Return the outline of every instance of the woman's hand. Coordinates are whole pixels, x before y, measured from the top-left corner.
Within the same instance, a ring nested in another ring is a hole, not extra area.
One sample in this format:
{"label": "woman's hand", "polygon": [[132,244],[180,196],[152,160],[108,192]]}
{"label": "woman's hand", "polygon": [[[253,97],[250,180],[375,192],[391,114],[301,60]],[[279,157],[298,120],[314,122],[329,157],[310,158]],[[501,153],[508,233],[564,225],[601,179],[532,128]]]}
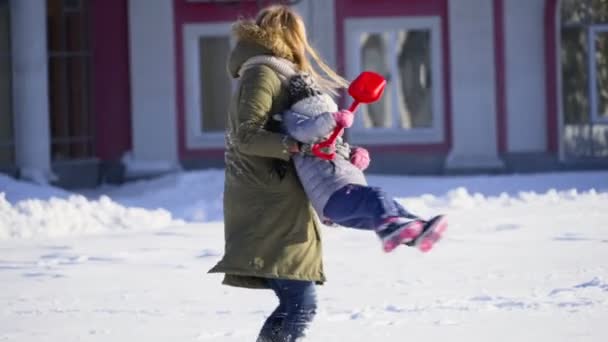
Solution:
{"label": "woman's hand", "polygon": [[299,143],[297,143],[290,145],[290,147],[288,148],[288,152],[292,154],[297,154],[301,152],[300,145]]}
{"label": "woman's hand", "polygon": [[288,136],[283,136],[282,141],[283,144],[288,153],[292,154],[297,154],[301,152],[301,148],[300,147],[301,143],[296,140],[291,138]]}
{"label": "woman's hand", "polygon": [[365,148],[359,147],[354,147],[351,153],[350,159],[351,163],[362,171],[363,171],[368,168],[368,167],[370,163],[370,158],[369,153]]}
{"label": "woman's hand", "polygon": [[352,126],[354,119],[354,114],[350,111],[345,109],[337,112],[333,113],[333,116],[336,122],[336,124],[345,128],[348,128]]}

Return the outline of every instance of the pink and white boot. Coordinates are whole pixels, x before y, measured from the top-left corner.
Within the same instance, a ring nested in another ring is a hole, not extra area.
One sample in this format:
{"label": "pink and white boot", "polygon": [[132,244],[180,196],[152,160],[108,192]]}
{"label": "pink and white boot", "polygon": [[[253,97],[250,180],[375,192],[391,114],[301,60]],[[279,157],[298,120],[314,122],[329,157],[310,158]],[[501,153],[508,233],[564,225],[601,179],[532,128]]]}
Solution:
{"label": "pink and white boot", "polygon": [[381,226],[377,228],[376,233],[380,239],[385,252],[390,252],[401,244],[412,243],[423,231],[425,222],[420,220],[414,220],[402,217],[389,217]]}
{"label": "pink and white boot", "polygon": [[442,215],[439,215],[434,217],[425,223],[423,228],[421,232],[417,237],[412,240],[408,242],[403,243],[412,247],[416,247],[423,252],[427,252],[431,250],[436,242],[437,242],[441,239],[442,235],[447,229],[448,224],[446,217]]}
{"label": "pink and white boot", "polygon": [[385,252],[390,252],[402,244],[412,247],[416,247],[423,252],[427,252],[431,250],[434,244],[440,240],[442,235],[447,228],[447,221],[443,215],[438,215],[428,221],[424,221],[416,219],[410,219],[402,217],[389,217],[376,231],[382,243]]}

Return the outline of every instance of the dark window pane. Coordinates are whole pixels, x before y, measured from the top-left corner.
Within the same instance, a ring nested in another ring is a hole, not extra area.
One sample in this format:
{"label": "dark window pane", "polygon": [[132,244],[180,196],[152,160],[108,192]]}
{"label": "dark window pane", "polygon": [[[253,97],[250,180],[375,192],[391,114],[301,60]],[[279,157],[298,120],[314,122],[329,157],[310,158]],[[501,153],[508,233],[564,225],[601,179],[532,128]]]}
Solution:
{"label": "dark window pane", "polygon": [[587,54],[588,48],[586,28],[571,27],[562,29],[562,39],[561,50],[563,109],[566,124],[580,124],[589,122],[589,100],[588,77],[588,58]]}
{"label": "dark window pane", "polygon": [[608,23],[608,0],[591,0],[592,4],[592,22],[595,24],[603,24]]}
{"label": "dark window pane", "polygon": [[[49,60],[50,108],[51,136],[53,142],[61,140],[74,139],[85,136],[92,137],[92,130],[89,110],[88,95],[89,74],[87,69],[89,62],[87,57],[56,57]],[[70,156],[76,158],[87,157],[82,151],[90,151],[88,146],[75,147],[68,144],[60,144],[57,148],[65,149],[70,148],[71,150],[53,151],[53,155]],[[83,145],[90,142],[81,141]]]}
{"label": "dark window pane", "polygon": [[[602,119],[608,118],[608,94],[606,90],[608,86],[608,53],[606,49],[608,44],[608,34],[595,24],[606,23],[607,0],[589,0],[587,1],[562,1],[562,12],[561,49],[560,53],[562,72],[563,129],[563,147],[565,155],[570,159],[591,158],[604,158],[608,156],[608,125],[591,119],[594,117]],[[597,104],[592,109],[591,102],[591,88],[597,91]],[[582,13],[578,17],[585,17],[573,25],[573,18],[576,13]],[[590,70],[590,60],[596,64],[595,70]],[[589,38],[594,39],[594,49],[589,43]]]}
{"label": "dark window pane", "polygon": [[400,86],[399,97],[400,95],[401,128],[428,128],[433,127],[431,75],[431,34],[429,30],[412,30],[410,31],[401,31],[398,35],[398,62]]}
{"label": "dark window pane", "polygon": [[595,47],[596,49],[595,53],[596,63],[596,86],[598,98],[597,105],[598,105],[597,112],[598,117],[604,119],[608,120],[608,32],[601,32],[596,35]]}
{"label": "dark window pane", "polygon": [[63,3],[64,11],[70,12],[68,11],[80,11],[84,1],[80,0],[63,0],[64,4]]}
{"label": "dark window pane", "polygon": [[9,9],[9,3],[5,0],[1,0],[0,3],[0,166],[14,163],[14,148],[13,141],[14,137],[13,128],[12,97],[12,91],[11,87],[12,77],[12,72],[10,54],[10,32]]}
{"label": "dark window pane", "polygon": [[561,17],[563,25],[578,25],[601,24],[608,23],[608,0],[561,0]]}
{"label": "dark window pane", "polygon": [[93,156],[93,131],[90,106],[90,63],[88,13],[87,1],[47,0],[48,22],[49,76],[49,93],[51,140],[51,153],[53,160],[86,158]]}
{"label": "dark window pane", "polygon": [[[382,75],[390,75],[390,68],[388,64],[387,47],[386,37],[382,34],[374,33],[372,34],[366,34],[362,37],[361,56],[363,70],[368,70],[376,72]],[[377,102],[364,106],[363,110],[365,125],[366,128],[381,127],[392,127],[392,117],[389,105],[391,100],[391,95],[390,91],[386,91],[381,98]]]}
{"label": "dark window pane", "polygon": [[10,52],[10,20],[9,16],[10,14],[10,10],[8,1],[4,0],[0,0],[0,56],[7,56]]}
{"label": "dark window pane", "polygon": [[592,7],[591,0],[561,0],[561,19],[563,24],[585,24],[591,22],[592,14]]}
{"label": "dark window pane", "polygon": [[230,41],[228,36],[222,36],[220,37],[203,37],[199,38],[200,63],[201,111],[201,131],[206,132],[217,132],[224,131],[226,114],[228,107],[231,91],[231,81],[228,76],[225,67],[228,57],[230,49]]}

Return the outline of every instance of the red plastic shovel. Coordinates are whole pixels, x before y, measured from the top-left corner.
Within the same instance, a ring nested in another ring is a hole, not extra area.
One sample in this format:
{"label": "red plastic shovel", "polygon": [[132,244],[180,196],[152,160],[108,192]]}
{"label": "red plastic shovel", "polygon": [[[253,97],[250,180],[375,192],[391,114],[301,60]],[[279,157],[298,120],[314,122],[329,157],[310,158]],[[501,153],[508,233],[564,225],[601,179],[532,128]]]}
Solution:
{"label": "red plastic shovel", "polygon": [[[355,99],[349,109],[351,112],[355,112],[361,103],[372,103],[376,101],[381,97],[386,85],[386,81],[383,76],[371,71],[364,71],[351,83],[348,89],[348,94]],[[338,125],[327,140],[312,146],[312,153],[319,158],[327,160],[333,160],[335,156],[335,142],[338,136],[342,134],[344,127]]]}

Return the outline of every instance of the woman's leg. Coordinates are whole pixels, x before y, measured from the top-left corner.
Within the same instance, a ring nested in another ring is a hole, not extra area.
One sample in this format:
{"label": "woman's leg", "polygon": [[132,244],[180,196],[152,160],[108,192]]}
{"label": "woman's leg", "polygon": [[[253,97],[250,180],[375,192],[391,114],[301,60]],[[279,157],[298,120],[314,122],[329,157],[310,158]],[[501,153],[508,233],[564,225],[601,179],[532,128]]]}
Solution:
{"label": "woman's leg", "polygon": [[256,342],[273,342],[277,341],[280,332],[282,328],[283,322],[287,313],[284,305],[280,302],[276,309],[273,312],[266,320],[262,327]]}
{"label": "woman's leg", "polygon": [[277,295],[280,302],[278,307],[266,321],[258,338],[258,342],[292,342],[304,336],[307,329],[315,316],[317,307],[315,287],[314,282],[306,281],[275,279],[269,279],[268,283]]}
{"label": "woman's leg", "polygon": [[400,216],[401,212],[406,212],[404,208],[397,203],[385,192],[381,188],[353,184],[349,184],[335,192],[329,199],[324,209],[323,215],[333,222],[346,227],[360,229],[373,230],[380,226],[388,217]]}

